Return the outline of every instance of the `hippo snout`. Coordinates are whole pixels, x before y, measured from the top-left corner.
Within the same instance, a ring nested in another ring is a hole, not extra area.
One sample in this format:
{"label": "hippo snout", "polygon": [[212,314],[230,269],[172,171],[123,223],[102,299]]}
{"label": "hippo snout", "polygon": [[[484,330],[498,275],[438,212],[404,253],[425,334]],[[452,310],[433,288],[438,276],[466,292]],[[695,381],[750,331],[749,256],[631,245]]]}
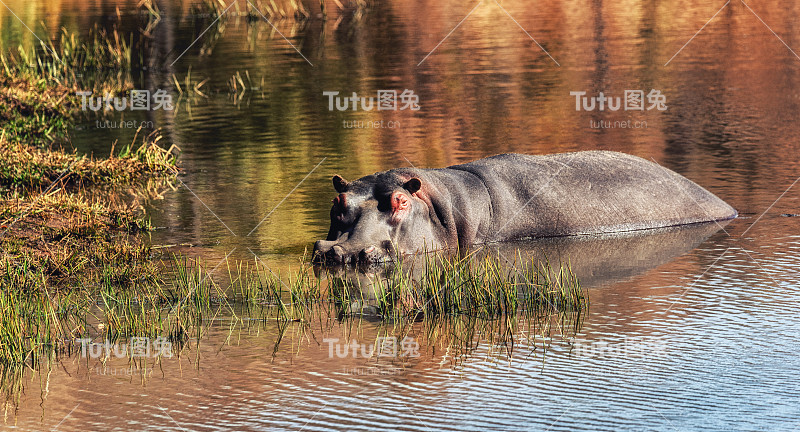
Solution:
{"label": "hippo snout", "polygon": [[358,248],[354,251],[350,251],[342,245],[334,241],[319,240],[315,242],[314,249],[313,260],[317,263],[330,265],[361,264],[359,265],[380,263],[386,261],[389,256],[386,250],[377,246],[371,245],[361,249]]}
{"label": "hippo snout", "polygon": [[[314,245],[312,258],[314,262],[323,263],[329,262],[333,260],[336,256],[336,251],[333,250],[333,246],[336,245],[336,241],[317,240]],[[341,263],[341,257],[340,260]]]}

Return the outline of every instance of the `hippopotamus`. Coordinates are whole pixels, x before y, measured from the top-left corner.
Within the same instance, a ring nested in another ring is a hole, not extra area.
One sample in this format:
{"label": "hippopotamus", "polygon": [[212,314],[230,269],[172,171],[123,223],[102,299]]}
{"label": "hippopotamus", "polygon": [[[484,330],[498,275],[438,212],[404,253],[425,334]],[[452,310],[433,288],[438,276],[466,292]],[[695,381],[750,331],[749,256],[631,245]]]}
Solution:
{"label": "hippopotamus", "polygon": [[548,155],[503,154],[440,169],[397,168],[369,175],[354,181],[347,181],[337,174],[331,179],[337,193],[330,214],[331,223],[327,239],[317,241],[314,246],[315,260],[333,264],[382,262],[407,254],[513,240],[623,232],[727,220],[737,217],[737,211],[712,193],[676,172],[636,156],[612,151],[581,151]]}

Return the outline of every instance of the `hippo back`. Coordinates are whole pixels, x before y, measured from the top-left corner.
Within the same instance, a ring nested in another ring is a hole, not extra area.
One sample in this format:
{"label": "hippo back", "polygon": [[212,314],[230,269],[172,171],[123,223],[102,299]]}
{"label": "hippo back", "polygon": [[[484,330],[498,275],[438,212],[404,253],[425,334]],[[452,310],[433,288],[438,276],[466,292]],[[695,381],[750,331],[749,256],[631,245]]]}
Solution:
{"label": "hippo back", "polygon": [[731,219],[738,215],[733,208],[705,189],[684,177],[655,163],[628,154],[606,151],[584,151],[543,156],[503,154],[448,168],[472,173],[483,182],[490,197],[489,217],[491,221],[478,236],[485,242],[537,237],[545,237],[629,231]]}

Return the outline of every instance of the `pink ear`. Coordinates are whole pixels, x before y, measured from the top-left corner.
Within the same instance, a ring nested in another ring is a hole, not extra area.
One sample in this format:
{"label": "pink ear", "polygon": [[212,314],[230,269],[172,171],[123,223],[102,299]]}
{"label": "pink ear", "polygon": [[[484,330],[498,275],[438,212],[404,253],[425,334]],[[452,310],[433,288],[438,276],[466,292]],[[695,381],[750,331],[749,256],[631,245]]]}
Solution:
{"label": "pink ear", "polygon": [[408,199],[408,196],[402,192],[398,191],[394,191],[392,194],[392,213],[398,216],[398,213],[408,209],[411,205],[411,203]]}

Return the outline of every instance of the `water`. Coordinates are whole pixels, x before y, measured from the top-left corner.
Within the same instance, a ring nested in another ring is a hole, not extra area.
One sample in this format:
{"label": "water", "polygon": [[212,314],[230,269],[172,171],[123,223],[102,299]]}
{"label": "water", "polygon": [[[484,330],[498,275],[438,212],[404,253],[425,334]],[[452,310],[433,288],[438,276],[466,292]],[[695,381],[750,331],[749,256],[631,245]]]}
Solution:
{"label": "water", "polygon": [[[281,329],[271,322],[230,333],[226,316],[220,317],[198,347],[145,373],[122,360],[67,359],[46,376],[28,382],[17,412],[8,411],[5,426],[22,429],[185,430],[796,430],[800,425],[798,263],[800,196],[798,152],[800,133],[798,119],[800,60],[770,30],[797,52],[800,48],[800,31],[794,24],[799,5],[791,1],[731,2],[687,45],[683,46],[723,4],[610,4],[599,0],[579,5],[561,2],[533,6],[526,3],[382,2],[357,18],[275,23],[308,62],[267,24],[231,19],[169,65],[210,22],[191,21],[188,4],[162,2],[163,17],[146,69],[135,74],[137,88],[164,89],[178,97],[171,76],[205,79],[208,98],[180,102],[176,111],[118,116],[152,122],[182,149],[183,184],[149,205],[159,245],[186,244],[175,249],[214,264],[226,256],[247,261],[257,255],[277,271],[298,262],[304,250],[327,232],[333,173],[349,179],[397,166],[440,167],[502,152],[546,153],[593,149],[620,150],[653,160],[690,178],[734,206],[742,215],[719,231],[618,242],[610,247],[591,241],[569,245],[568,254],[583,270],[592,305],[576,334],[553,323],[547,354],[520,323],[512,350],[486,342],[492,330],[475,333],[473,349],[454,355],[446,340],[427,337],[428,324],[414,323],[410,333],[420,345],[418,358],[330,356],[328,337],[368,344],[391,330],[377,322],[289,324],[274,355]],[[9,1],[9,7],[43,37],[40,21],[46,22],[52,37],[60,26],[85,33],[94,23],[130,30],[139,28],[134,2],[110,3]],[[324,90],[371,97],[379,90],[408,90],[419,96],[420,110],[330,112]],[[625,90],[654,90],[666,96],[666,110],[575,111],[575,91],[623,97]],[[89,116],[71,136],[79,151],[108,154],[113,140],[129,141],[133,131],[99,129]],[[36,41],[6,9],[1,9],[4,48]],[[249,72],[253,89],[236,98],[227,91],[231,76]],[[343,121],[398,121],[393,128],[345,128]],[[592,128],[599,122],[629,121],[636,127]],[[436,46],[475,6],[473,13],[440,46]],[[551,56],[534,43],[506,13],[510,14]]]}

